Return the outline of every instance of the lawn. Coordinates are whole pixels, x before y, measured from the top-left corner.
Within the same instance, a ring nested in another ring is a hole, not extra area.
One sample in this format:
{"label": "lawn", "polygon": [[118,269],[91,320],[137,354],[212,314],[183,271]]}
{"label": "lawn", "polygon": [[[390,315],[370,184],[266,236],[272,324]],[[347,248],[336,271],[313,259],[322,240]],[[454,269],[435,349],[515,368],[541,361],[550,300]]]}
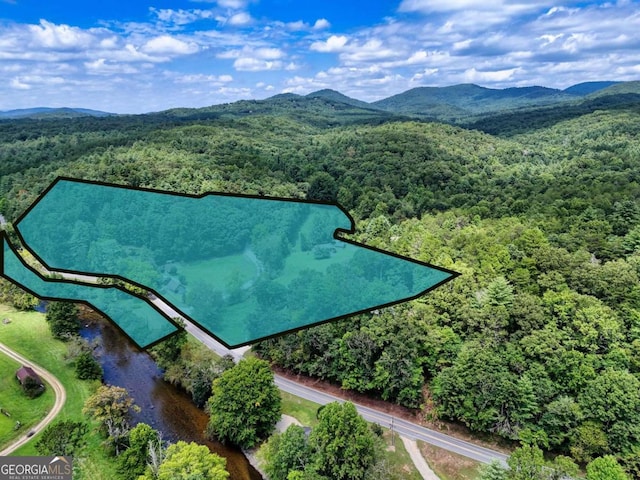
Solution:
{"label": "lawn", "polygon": [[383,429],[384,433],[383,437],[388,449],[386,453],[390,468],[393,473],[393,478],[400,480],[422,480],[422,477],[415,467],[413,462],[404,445],[403,441],[396,432],[392,443],[392,439],[390,429]]}
{"label": "lawn", "polygon": [[474,480],[480,476],[481,463],[461,455],[456,454],[418,440],[418,445],[427,462],[434,472],[443,480]]}
{"label": "lawn", "polygon": [[[0,305],[0,317],[13,320],[8,324],[0,324],[0,342],[46,369],[59,379],[66,389],[67,400],[62,410],[55,420],[70,419],[75,421],[86,420],[81,411],[85,401],[100,383],[81,381],[76,379],[73,367],[65,363],[64,358],[66,347],[63,342],[53,339],[46,324],[45,315],[37,312],[19,312],[5,305]],[[114,469],[115,461],[107,456],[101,446],[102,439],[92,431],[87,437],[87,442],[83,452],[84,456],[82,474],[73,476],[75,480],[89,479],[94,480],[111,480],[118,477]],[[12,455],[21,456],[37,454],[34,445],[40,435],[40,431],[26,444],[17,450]]]}
{"label": "lawn", "polygon": [[283,391],[280,391],[282,402],[282,412],[297,419],[302,425],[313,427],[317,424],[316,412],[320,405],[318,404]]}
{"label": "lawn", "polygon": [[[16,439],[21,436],[42,419],[52,407],[54,403],[54,391],[48,386],[44,393],[37,398],[31,399],[26,396],[15,376],[15,372],[22,365],[0,352],[0,406],[3,412],[0,416],[0,450]],[[18,420],[22,425],[18,430],[13,429]]]}

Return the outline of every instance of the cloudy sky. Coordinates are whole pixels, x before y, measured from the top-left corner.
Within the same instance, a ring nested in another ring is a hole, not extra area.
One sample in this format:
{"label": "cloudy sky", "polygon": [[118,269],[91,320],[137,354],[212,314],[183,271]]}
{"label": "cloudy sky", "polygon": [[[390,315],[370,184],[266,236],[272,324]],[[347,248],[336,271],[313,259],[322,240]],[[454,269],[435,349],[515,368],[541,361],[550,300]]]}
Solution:
{"label": "cloudy sky", "polygon": [[605,2],[562,0],[201,0],[97,0],[0,0],[0,110],[41,106],[75,106],[121,113],[141,113],[181,106],[196,107],[252,98],[265,98],[284,91],[304,94],[327,87],[366,101],[376,100],[419,86],[443,86],[469,82],[492,88],[537,85],[562,88],[588,80],[640,80],[640,1]]}

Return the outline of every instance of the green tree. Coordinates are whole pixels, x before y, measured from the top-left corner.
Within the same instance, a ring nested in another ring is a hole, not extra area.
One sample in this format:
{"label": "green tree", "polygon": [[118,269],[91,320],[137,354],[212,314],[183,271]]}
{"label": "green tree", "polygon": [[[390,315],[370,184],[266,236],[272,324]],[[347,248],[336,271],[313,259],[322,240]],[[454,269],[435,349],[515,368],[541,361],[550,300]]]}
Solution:
{"label": "green tree", "polygon": [[587,465],[586,470],[586,476],[587,480],[628,480],[629,478],[617,461],[615,457],[611,455],[607,455],[605,456],[596,458]]}
{"label": "green tree", "polygon": [[630,450],[633,445],[640,442],[640,380],[628,371],[607,369],[590,382],[583,391],[578,400],[586,418],[599,422],[608,439],[609,446],[613,452],[621,452]]}
{"label": "green tree", "polygon": [[22,383],[22,388],[25,394],[30,398],[35,398],[41,395],[45,391],[45,387],[42,382],[30,376],[27,376]]}
{"label": "green tree", "polygon": [[99,363],[90,352],[82,352],[76,359],[75,371],[77,378],[85,380],[101,379],[103,374],[103,369]]}
{"label": "green tree", "polygon": [[495,460],[489,464],[482,467],[478,480],[507,480],[507,470],[499,461]]}
{"label": "green tree", "polygon": [[139,477],[139,480],[225,480],[229,478],[229,473],[226,469],[226,460],[218,455],[210,452],[208,447],[193,442],[189,443],[182,441],[176,443],[169,446],[166,451],[166,455],[159,467],[156,476],[148,469],[144,475]]}
{"label": "green tree", "polygon": [[325,172],[317,172],[309,180],[309,188],[307,192],[307,199],[332,202],[336,201],[338,192],[338,187],[334,178],[329,174]]}
{"label": "green tree", "polygon": [[582,463],[587,463],[597,456],[610,451],[607,435],[603,432],[600,424],[592,421],[586,421],[573,430],[570,440],[570,451],[573,458]]}
{"label": "green tree", "polygon": [[310,452],[306,436],[303,428],[296,425],[291,425],[281,434],[275,434],[271,436],[265,447],[264,457],[266,462],[265,471],[271,480],[287,480],[290,472],[295,471],[304,471],[306,467],[310,462]]}
{"label": "green tree", "polygon": [[582,419],[582,414],[579,406],[574,399],[566,395],[562,395],[547,405],[546,410],[541,417],[539,423],[546,433],[549,439],[550,445],[555,447],[566,446],[566,443],[571,436],[574,429]]}
{"label": "green tree", "polygon": [[128,478],[135,478],[144,474],[147,466],[147,459],[149,455],[149,445],[160,443],[160,433],[145,423],[138,423],[129,433],[129,446],[118,458],[118,471],[124,476]]}
{"label": "green tree", "polygon": [[182,349],[187,342],[187,333],[184,329],[185,324],[180,318],[173,318],[174,322],[181,328],[178,332],[153,347],[150,351],[160,368],[165,369],[174,363],[180,356]]}
{"label": "green tree", "polygon": [[87,424],[83,422],[76,422],[69,420],[64,420],[48,425],[42,433],[38,441],[35,445],[38,454],[43,455],[72,456],[84,445],[84,438],[87,431]]}
{"label": "green tree", "polygon": [[523,445],[515,450],[508,459],[507,462],[510,468],[508,476],[508,480],[542,480],[545,469],[545,462],[542,450],[535,446]]}
{"label": "green tree", "polygon": [[210,417],[207,428],[208,434],[217,438],[224,442],[229,441],[244,448],[253,447],[259,440],[268,436],[281,416],[281,399],[279,391],[274,382],[274,377],[267,361],[250,358],[241,361],[234,367],[226,371],[213,382],[213,394],[208,403]]}
{"label": "green tree", "polygon": [[66,341],[73,335],[77,335],[80,329],[80,324],[78,320],[78,310],[75,304],[68,302],[50,302],[47,307],[46,319],[52,334],[55,338]]}
{"label": "green tree", "polygon": [[137,407],[125,388],[107,385],[103,385],[98,388],[96,392],[87,399],[83,408],[83,413],[98,422],[100,431],[107,437],[109,443],[115,448],[116,454],[125,446],[130,428],[130,416],[132,411],[139,411],[139,407]]}
{"label": "green tree", "polygon": [[309,438],[309,445],[312,452],[315,472],[336,480],[358,480],[365,479],[376,462],[374,435],[363,418],[358,414],[354,405],[348,401],[343,404],[335,402],[326,405],[318,414],[319,423],[312,431]]}

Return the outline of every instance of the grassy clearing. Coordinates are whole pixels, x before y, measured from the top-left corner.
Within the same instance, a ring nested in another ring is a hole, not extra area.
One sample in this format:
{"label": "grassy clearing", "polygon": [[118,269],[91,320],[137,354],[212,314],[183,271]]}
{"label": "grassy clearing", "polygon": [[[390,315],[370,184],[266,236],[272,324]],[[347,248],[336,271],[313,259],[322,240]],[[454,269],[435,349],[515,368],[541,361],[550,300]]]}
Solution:
{"label": "grassy clearing", "polygon": [[391,431],[388,429],[384,429],[383,437],[387,448],[386,455],[394,479],[411,480],[422,480],[422,477],[416,468],[399,435],[396,432],[392,442]]}
{"label": "grassy clearing", "polygon": [[418,440],[418,445],[424,457],[429,465],[438,476],[443,480],[474,480],[478,478],[482,464],[461,455],[456,454]]}
{"label": "grassy clearing", "polygon": [[[64,358],[66,347],[64,343],[51,337],[43,314],[35,312],[18,312],[8,306],[0,305],[0,318],[10,317],[12,322],[6,325],[0,323],[0,340],[12,349],[45,368],[60,380],[67,392],[67,400],[56,420],[70,419],[76,421],[86,420],[81,411],[85,401],[99,385],[98,381],[88,382],[76,379],[73,367],[65,363]],[[83,462],[87,470],[83,470],[80,475],[76,475],[73,479],[110,480],[117,478],[114,460],[106,454],[101,445],[102,439],[92,431],[87,437],[86,446],[83,451]],[[40,431],[29,442],[12,454],[18,456],[37,454],[34,446],[40,435]]]}
{"label": "grassy clearing", "polygon": [[[44,393],[37,398],[31,399],[24,394],[21,386],[15,377],[15,372],[21,366],[18,362],[0,353],[0,406],[4,412],[8,412],[10,417],[4,414],[0,414],[0,450],[22,435],[41,420],[53,406],[55,399],[53,390],[48,385]],[[17,430],[13,429],[18,420],[23,425]]]}
{"label": "grassy clearing", "polygon": [[316,416],[316,412],[320,405],[314,402],[298,397],[286,392],[281,391],[282,405],[282,410],[284,414],[294,417],[303,425],[313,427],[318,423]]}

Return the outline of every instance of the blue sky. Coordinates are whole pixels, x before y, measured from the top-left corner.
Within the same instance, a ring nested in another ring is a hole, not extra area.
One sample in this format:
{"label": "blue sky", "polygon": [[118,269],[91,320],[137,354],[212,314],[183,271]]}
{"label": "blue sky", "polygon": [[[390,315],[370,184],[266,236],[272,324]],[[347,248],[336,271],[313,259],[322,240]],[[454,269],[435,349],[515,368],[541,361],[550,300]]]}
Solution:
{"label": "blue sky", "polygon": [[537,85],[562,88],[588,80],[640,80],[640,3],[636,1],[601,2],[528,0],[424,0],[370,1],[328,0],[173,0],[84,1],[0,0],[0,110],[41,106],[67,106],[91,108],[120,113],[140,113],[176,107],[198,107],[252,98],[259,99],[287,91],[302,94],[329,87],[361,100],[373,101],[419,86],[443,86],[469,82],[492,88]]}

